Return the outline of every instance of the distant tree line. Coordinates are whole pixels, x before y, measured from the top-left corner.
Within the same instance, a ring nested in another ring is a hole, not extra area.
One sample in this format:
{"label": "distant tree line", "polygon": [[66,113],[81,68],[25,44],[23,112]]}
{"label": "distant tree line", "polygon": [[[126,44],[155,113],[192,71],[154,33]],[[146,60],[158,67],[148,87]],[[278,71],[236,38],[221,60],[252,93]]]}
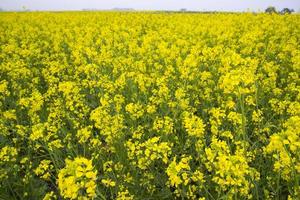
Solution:
{"label": "distant tree line", "polygon": [[[296,11],[293,10],[295,9],[284,8],[280,11],[277,11],[275,7],[274,6],[270,6],[264,10],[266,11],[264,12],[269,13],[286,14],[290,14]],[[127,8],[115,8],[112,10],[125,10],[132,11],[135,9]],[[180,8],[180,12],[190,12],[192,11],[188,11],[186,8],[182,8],[181,10]],[[94,11],[98,9],[96,9],[83,9],[83,11]],[[30,11],[24,6],[22,7],[24,11]],[[0,12],[5,11],[4,9],[0,7]],[[213,12],[213,13],[218,11],[210,11]],[[196,12],[200,12],[198,11],[193,11]],[[299,11],[300,13],[300,10]]]}
{"label": "distant tree line", "polygon": [[291,13],[295,11],[292,9],[287,8],[283,8],[281,11],[277,11],[275,7],[271,6],[269,7],[264,11],[267,13],[272,13],[287,14],[291,14]]}

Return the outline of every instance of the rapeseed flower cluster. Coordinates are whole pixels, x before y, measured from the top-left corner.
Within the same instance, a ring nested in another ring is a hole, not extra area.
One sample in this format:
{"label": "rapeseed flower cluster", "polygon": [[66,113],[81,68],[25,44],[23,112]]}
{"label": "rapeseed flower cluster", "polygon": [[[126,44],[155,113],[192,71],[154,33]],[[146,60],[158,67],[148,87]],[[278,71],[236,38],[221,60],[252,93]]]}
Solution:
{"label": "rapeseed flower cluster", "polygon": [[96,195],[96,190],[97,170],[93,169],[92,161],[82,157],[78,157],[73,160],[66,160],[66,166],[58,172],[58,177],[58,181],[57,179],[59,189],[61,194],[64,198],[71,199],[93,199]]}

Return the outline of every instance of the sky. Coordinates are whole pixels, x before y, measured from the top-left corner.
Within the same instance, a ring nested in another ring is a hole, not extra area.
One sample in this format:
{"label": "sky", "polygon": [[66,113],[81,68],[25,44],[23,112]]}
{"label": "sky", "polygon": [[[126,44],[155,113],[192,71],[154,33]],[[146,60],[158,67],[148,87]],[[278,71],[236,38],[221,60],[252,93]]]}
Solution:
{"label": "sky", "polygon": [[275,6],[278,11],[285,7],[294,9],[296,11],[300,11],[300,0],[0,0],[0,8],[7,10],[21,10],[25,8],[32,10],[71,10],[94,9],[104,10],[116,8],[132,8],[138,10],[179,10],[182,8],[186,8],[187,10],[198,11],[246,11],[248,8],[252,11],[262,11],[269,6]]}

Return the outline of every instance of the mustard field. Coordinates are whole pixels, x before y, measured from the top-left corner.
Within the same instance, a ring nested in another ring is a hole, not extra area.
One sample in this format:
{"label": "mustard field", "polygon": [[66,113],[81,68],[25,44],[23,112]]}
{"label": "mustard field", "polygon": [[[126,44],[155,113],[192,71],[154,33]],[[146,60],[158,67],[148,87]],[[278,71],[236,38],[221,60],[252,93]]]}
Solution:
{"label": "mustard field", "polygon": [[263,199],[300,200],[300,15],[255,14],[247,13],[242,14],[218,13],[213,14],[142,12],[51,12],[16,13],[2,12],[0,19],[0,199],[35,200],[89,199],[148,200],[173,199],[224,200]]}

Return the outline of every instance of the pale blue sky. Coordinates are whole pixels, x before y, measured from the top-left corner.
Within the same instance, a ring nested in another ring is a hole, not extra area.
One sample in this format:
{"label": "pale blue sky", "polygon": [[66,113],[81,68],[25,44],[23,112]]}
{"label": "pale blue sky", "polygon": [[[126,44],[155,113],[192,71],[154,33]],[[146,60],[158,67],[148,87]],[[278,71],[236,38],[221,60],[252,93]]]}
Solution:
{"label": "pale blue sky", "polygon": [[70,10],[93,9],[102,9],[123,8],[133,8],[139,10],[178,10],[181,8],[185,8],[189,10],[202,11],[210,11],[214,10],[223,11],[246,11],[248,8],[253,11],[262,10],[271,5],[276,7],[279,11],[280,10],[285,7],[292,8],[296,11],[299,11],[300,7],[300,0],[0,0],[0,8],[7,10],[21,10],[23,6],[31,10]]}

